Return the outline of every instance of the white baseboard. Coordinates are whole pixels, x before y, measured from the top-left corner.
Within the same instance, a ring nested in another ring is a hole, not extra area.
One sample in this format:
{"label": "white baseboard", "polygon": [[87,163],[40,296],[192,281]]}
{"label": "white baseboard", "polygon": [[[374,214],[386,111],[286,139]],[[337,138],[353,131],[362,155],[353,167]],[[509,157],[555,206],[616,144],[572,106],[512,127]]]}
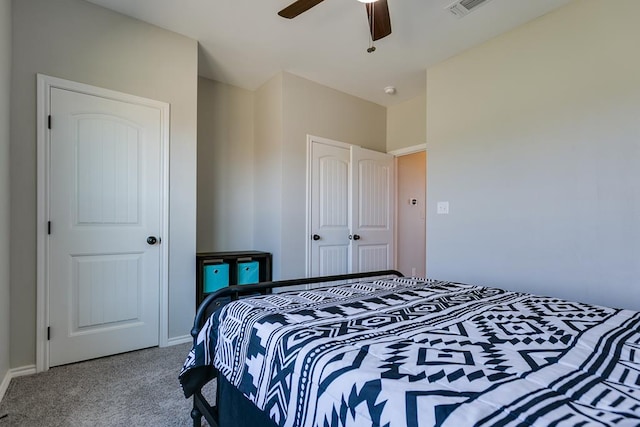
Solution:
{"label": "white baseboard", "polygon": [[1,402],[9,386],[11,380],[10,371],[7,371],[7,372],[4,378],[0,384],[0,402]]}
{"label": "white baseboard", "polygon": [[0,402],[1,402],[9,386],[12,379],[22,376],[36,374],[36,365],[29,365],[23,367],[11,369],[9,370],[0,384]]}
{"label": "white baseboard", "polygon": [[185,336],[181,336],[170,338],[168,339],[166,347],[170,346],[182,344],[186,343],[190,343],[194,340],[193,339],[190,335],[183,335]]}

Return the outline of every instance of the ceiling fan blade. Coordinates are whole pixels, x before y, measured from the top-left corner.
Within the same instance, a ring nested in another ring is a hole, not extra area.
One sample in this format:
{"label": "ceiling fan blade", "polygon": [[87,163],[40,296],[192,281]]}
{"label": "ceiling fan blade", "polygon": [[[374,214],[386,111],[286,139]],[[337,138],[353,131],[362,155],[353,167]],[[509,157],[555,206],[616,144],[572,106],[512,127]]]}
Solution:
{"label": "ceiling fan blade", "polygon": [[391,34],[391,23],[387,0],[378,0],[374,2],[365,4],[368,16],[372,40],[376,41]]}
{"label": "ceiling fan blade", "polygon": [[315,6],[324,0],[298,0],[278,12],[279,16],[289,19],[291,19],[299,15]]}

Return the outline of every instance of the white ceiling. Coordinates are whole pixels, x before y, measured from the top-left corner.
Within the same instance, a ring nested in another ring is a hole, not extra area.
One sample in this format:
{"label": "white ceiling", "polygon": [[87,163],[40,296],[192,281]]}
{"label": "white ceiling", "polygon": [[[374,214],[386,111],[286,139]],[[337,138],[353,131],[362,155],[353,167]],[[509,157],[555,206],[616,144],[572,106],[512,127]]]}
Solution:
{"label": "white ceiling", "polygon": [[[281,70],[295,74],[387,107],[424,93],[426,69],[443,60],[566,4],[571,0],[492,0],[459,19],[443,9],[454,0],[388,0],[393,31],[391,35],[376,42],[377,51],[368,54],[369,34],[365,6],[355,0],[327,0],[292,20],[279,17],[276,13],[294,0],[87,0],[91,2],[198,40],[200,44],[199,75],[254,91]],[[397,87],[397,95],[385,95],[383,88],[390,85]]]}

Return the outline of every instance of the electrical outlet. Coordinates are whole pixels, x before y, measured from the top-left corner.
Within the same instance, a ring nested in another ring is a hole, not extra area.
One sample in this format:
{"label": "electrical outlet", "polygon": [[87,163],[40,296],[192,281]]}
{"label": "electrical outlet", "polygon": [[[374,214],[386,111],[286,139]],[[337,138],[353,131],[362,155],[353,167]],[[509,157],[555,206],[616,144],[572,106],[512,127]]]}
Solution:
{"label": "electrical outlet", "polygon": [[437,214],[449,214],[449,203],[448,201],[444,201],[442,202],[438,202],[437,205]]}

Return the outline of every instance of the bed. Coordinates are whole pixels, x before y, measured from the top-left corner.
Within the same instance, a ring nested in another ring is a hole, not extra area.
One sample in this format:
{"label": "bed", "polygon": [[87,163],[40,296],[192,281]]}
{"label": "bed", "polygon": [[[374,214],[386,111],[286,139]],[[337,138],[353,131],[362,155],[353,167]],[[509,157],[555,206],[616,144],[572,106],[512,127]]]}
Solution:
{"label": "bed", "polygon": [[[193,397],[193,426],[199,426],[203,415],[211,426],[469,426],[585,426],[589,425],[640,426],[640,313],[479,286],[415,278],[405,278],[395,271],[308,279],[226,288],[208,297],[198,309],[192,332],[195,341],[179,377],[186,397]],[[216,377],[216,403],[209,403],[202,393],[203,386]],[[321,282],[317,289],[280,292],[288,286]]]}

